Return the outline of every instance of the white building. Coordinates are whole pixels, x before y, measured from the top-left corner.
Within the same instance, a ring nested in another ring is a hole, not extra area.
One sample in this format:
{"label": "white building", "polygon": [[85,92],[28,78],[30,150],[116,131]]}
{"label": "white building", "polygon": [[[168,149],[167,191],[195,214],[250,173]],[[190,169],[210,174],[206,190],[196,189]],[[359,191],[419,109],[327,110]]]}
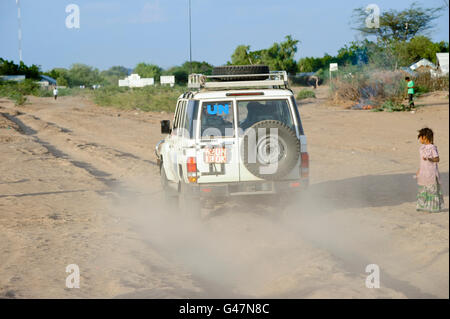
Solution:
{"label": "white building", "polygon": [[152,85],[154,85],[154,78],[142,78],[137,74],[131,74],[131,75],[127,77],[123,80],[119,80],[118,86],[138,87],[142,87]]}
{"label": "white building", "polygon": [[168,84],[172,87],[174,86],[175,82],[175,76],[171,75],[172,76],[160,76],[160,83],[161,85]]}
{"label": "white building", "polygon": [[421,68],[421,67],[425,68],[434,69],[436,68],[436,65],[435,65],[427,59],[424,58],[413,64],[409,67],[411,70],[416,71],[416,70]]}
{"label": "white building", "polygon": [[449,53],[437,53],[436,55],[437,57],[438,71],[440,74],[441,75],[448,75],[449,73]]}

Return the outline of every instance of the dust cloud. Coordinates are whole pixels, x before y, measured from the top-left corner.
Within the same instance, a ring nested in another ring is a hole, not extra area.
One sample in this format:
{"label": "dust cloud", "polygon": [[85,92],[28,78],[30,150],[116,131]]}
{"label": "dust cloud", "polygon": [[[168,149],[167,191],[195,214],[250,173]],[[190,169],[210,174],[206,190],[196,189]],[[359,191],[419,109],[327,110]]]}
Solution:
{"label": "dust cloud", "polygon": [[[389,244],[389,238],[365,224],[354,214],[347,216],[333,204],[336,200],[329,200],[333,193],[314,186],[308,191],[293,197],[288,201],[262,196],[232,198],[209,209],[202,209],[202,216],[194,218],[191,214],[183,215],[177,208],[176,203],[166,203],[162,192],[141,189],[137,192],[117,192],[122,194],[114,206],[114,211],[127,221],[139,237],[182,271],[189,273],[193,281],[203,292],[202,297],[268,297],[279,298],[337,297],[354,294],[354,290],[362,290],[356,297],[375,296],[365,286],[365,267],[372,263],[382,263],[379,255],[376,259],[370,259],[370,251],[378,251]],[[337,201],[346,201],[344,196]],[[183,297],[196,297],[189,294]]]}

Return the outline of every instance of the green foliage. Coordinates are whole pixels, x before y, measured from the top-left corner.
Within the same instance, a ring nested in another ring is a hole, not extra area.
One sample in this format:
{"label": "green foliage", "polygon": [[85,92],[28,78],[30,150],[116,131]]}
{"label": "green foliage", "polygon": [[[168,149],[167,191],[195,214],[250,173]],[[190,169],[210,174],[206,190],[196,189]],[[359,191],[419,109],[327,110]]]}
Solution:
{"label": "green foliage", "polygon": [[298,92],[297,96],[297,100],[300,100],[308,98],[316,98],[316,96],[314,92],[310,90],[302,90]]}
{"label": "green foliage", "polygon": [[232,55],[231,58],[231,64],[229,61],[228,64],[233,65],[248,65],[253,64],[253,60],[252,62],[249,54],[250,46],[246,45],[239,45],[235,50]]}
{"label": "green foliage", "polygon": [[255,51],[249,51],[250,46],[240,45],[236,48],[231,58],[231,61],[226,64],[233,65],[264,64],[269,66],[270,70],[284,70],[291,74],[295,74],[297,72],[298,68],[296,61],[294,60],[294,56],[297,51],[298,40],[295,40],[289,35],[285,37],[285,42],[275,43],[267,49]]}
{"label": "green foliage", "polygon": [[128,74],[128,69],[122,66],[114,66],[106,70],[101,72],[100,74],[103,79],[104,84],[114,85],[118,85],[118,80],[120,79],[124,79]]}
{"label": "green foliage", "polygon": [[154,78],[155,82],[159,80],[162,70],[159,66],[152,64],[147,64],[143,62],[138,64],[137,64],[133,71],[133,73],[137,73],[140,77],[145,78]]}
{"label": "green foliage", "polygon": [[121,109],[139,109],[143,111],[165,111],[170,112],[174,111],[177,99],[184,91],[184,87],[177,86],[173,87],[161,86],[146,86],[148,87],[130,89],[125,87],[106,87],[98,89],[93,92],[94,96],[94,102],[101,106],[110,106],[117,107]]}
{"label": "green foliage", "polygon": [[39,97],[53,97],[53,94],[51,90],[50,89],[46,89],[40,88],[40,89],[33,91],[31,95],[33,95]]}
{"label": "green foliage", "polygon": [[5,81],[0,81],[0,96],[6,97],[14,101],[16,105],[21,105],[25,104],[27,100],[26,95],[42,96],[45,95],[45,90],[41,89],[39,85],[35,81],[30,79],[25,79],[27,80],[21,82]]}
{"label": "green foliage", "polygon": [[161,75],[174,75],[175,77],[176,83],[180,84],[184,84],[188,82],[188,76],[192,69],[192,73],[199,73],[207,75],[211,75],[212,73],[213,66],[205,61],[201,62],[197,61],[192,61],[192,64],[188,61],[179,66],[175,66],[163,71]]}
{"label": "green foliage", "polygon": [[[357,66],[370,65],[381,69],[394,70],[404,66],[408,66],[425,57],[436,64],[436,53],[441,52],[448,52],[449,48],[448,42],[433,42],[428,38],[424,36],[418,36],[407,41],[383,43],[381,42],[377,43],[366,40],[358,42],[351,42],[350,46],[345,46],[339,50],[337,56],[332,56],[325,54],[322,58],[308,57],[300,59],[298,63],[300,72],[315,72],[319,70],[328,71],[330,63],[338,63],[340,67],[353,65]],[[327,77],[327,72],[324,72],[323,76]]]}
{"label": "green foliage", "polygon": [[0,59],[0,75],[24,75],[28,79],[40,79],[40,67],[36,65],[27,66],[21,61],[18,66],[17,64],[16,64],[12,61],[8,61],[1,58]]}
{"label": "green foliage", "polygon": [[175,66],[163,71],[162,75],[174,75],[176,83],[187,83],[188,81],[189,69],[186,69],[182,66]]}
{"label": "green foliage", "polygon": [[60,86],[68,86],[68,82],[66,78],[62,76],[60,76],[55,80],[57,81],[57,85]]}
{"label": "green foliage", "polygon": [[299,41],[294,39],[289,35],[285,37],[286,41],[279,43],[275,43],[268,49],[262,51],[261,60],[262,64],[268,65],[270,69],[275,70],[284,70],[291,74],[295,74],[297,72],[298,68],[296,61],[294,60],[294,56],[297,51],[297,45]]}
{"label": "green foliage", "polygon": [[397,112],[402,111],[406,111],[407,109],[408,108],[404,105],[398,102],[391,100],[387,100],[382,104],[380,108],[376,109],[378,111]]}
{"label": "green foliage", "polygon": [[212,73],[213,66],[210,64],[204,61],[200,62],[196,61],[192,61],[192,63],[188,61],[186,61],[181,67],[187,71],[188,71],[189,73],[192,68],[192,73],[199,73],[207,75],[211,75]]}
{"label": "green foliage", "polygon": [[95,84],[104,84],[104,79],[100,75],[99,70],[90,66],[83,64],[77,63],[72,65],[70,69],[67,71],[66,78],[70,86],[77,86],[84,85],[89,87]]}
{"label": "green foliage", "polygon": [[379,41],[386,42],[407,41],[413,38],[417,35],[423,34],[433,28],[433,21],[440,17],[440,13],[445,7],[431,8],[422,8],[417,2],[413,2],[409,8],[400,11],[394,10],[384,10],[380,15],[380,28],[368,28],[365,22],[367,15],[364,8],[358,8],[354,10],[353,22],[356,26],[355,30],[359,30],[364,35],[375,35]]}
{"label": "green foliage", "polygon": [[19,92],[14,92],[8,97],[12,100],[13,100],[16,106],[21,106],[25,104],[28,98]]}
{"label": "green foliage", "polygon": [[74,87],[72,88],[66,87],[68,88],[59,88],[58,91],[58,96],[84,96],[88,97],[92,96],[93,92],[92,90],[88,89],[82,89],[78,87]]}
{"label": "green foliage", "polygon": [[43,74],[51,77],[54,79],[63,78],[68,82],[66,83],[70,82],[68,80],[68,70],[64,68],[55,68],[51,70],[46,72],[43,72]]}
{"label": "green foliage", "polygon": [[449,48],[448,46],[448,42],[440,41],[442,42],[432,42],[428,37],[424,36],[418,36],[413,38],[407,42],[400,42],[396,43],[394,47],[398,57],[399,65],[407,66],[413,64],[421,59],[425,58],[434,63],[438,62],[437,61],[436,53],[443,52],[448,52]]}

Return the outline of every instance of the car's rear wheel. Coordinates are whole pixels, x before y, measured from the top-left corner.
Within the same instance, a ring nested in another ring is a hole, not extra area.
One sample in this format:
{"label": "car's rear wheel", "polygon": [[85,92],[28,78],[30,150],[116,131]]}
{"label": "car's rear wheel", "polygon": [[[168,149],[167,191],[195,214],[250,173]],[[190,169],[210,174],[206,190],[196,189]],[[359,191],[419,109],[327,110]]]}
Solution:
{"label": "car's rear wheel", "polygon": [[257,76],[239,77],[230,77],[230,75],[236,75],[259,74],[269,74],[269,67],[265,65],[230,65],[226,66],[221,66],[213,68],[212,75],[217,76],[224,75],[224,77],[217,77],[214,79],[221,81],[238,81],[259,80],[264,80],[268,78],[268,75]]}

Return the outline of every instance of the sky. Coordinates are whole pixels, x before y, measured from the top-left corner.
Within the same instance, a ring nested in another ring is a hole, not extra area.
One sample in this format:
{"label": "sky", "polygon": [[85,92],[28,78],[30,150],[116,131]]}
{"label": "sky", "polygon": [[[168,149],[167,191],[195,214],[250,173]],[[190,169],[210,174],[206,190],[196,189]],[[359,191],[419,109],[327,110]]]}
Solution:
{"label": "sky", "polygon": [[[189,59],[188,0],[21,0],[23,63],[40,65],[44,71],[57,67],[69,68],[72,63],[84,63],[103,70],[116,65],[132,68],[139,62],[153,63],[165,68],[181,64]],[[353,9],[374,3],[378,5],[381,11],[392,9],[401,10],[410,6],[414,0],[343,0],[339,1],[327,0],[192,0],[192,59],[196,61],[206,61],[214,65],[222,65],[229,61],[234,50],[240,44],[250,45],[251,51],[267,48],[275,42],[281,42],[287,34],[300,41],[295,59],[307,56],[321,57],[326,53],[333,55],[348,42],[363,38],[350,24]],[[0,57],[18,63],[18,25],[16,0],[0,0]],[[449,13],[447,8],[435,23],[436,27],[429,35],[434,41],[449,41]],[[71,14],[66,12],[66,7],[71,4],[79,6],[80,28],[67,28],[66,19]],[[435,7],[445,5],[443,0],[424,0],[416,2],[423,7]]]}

